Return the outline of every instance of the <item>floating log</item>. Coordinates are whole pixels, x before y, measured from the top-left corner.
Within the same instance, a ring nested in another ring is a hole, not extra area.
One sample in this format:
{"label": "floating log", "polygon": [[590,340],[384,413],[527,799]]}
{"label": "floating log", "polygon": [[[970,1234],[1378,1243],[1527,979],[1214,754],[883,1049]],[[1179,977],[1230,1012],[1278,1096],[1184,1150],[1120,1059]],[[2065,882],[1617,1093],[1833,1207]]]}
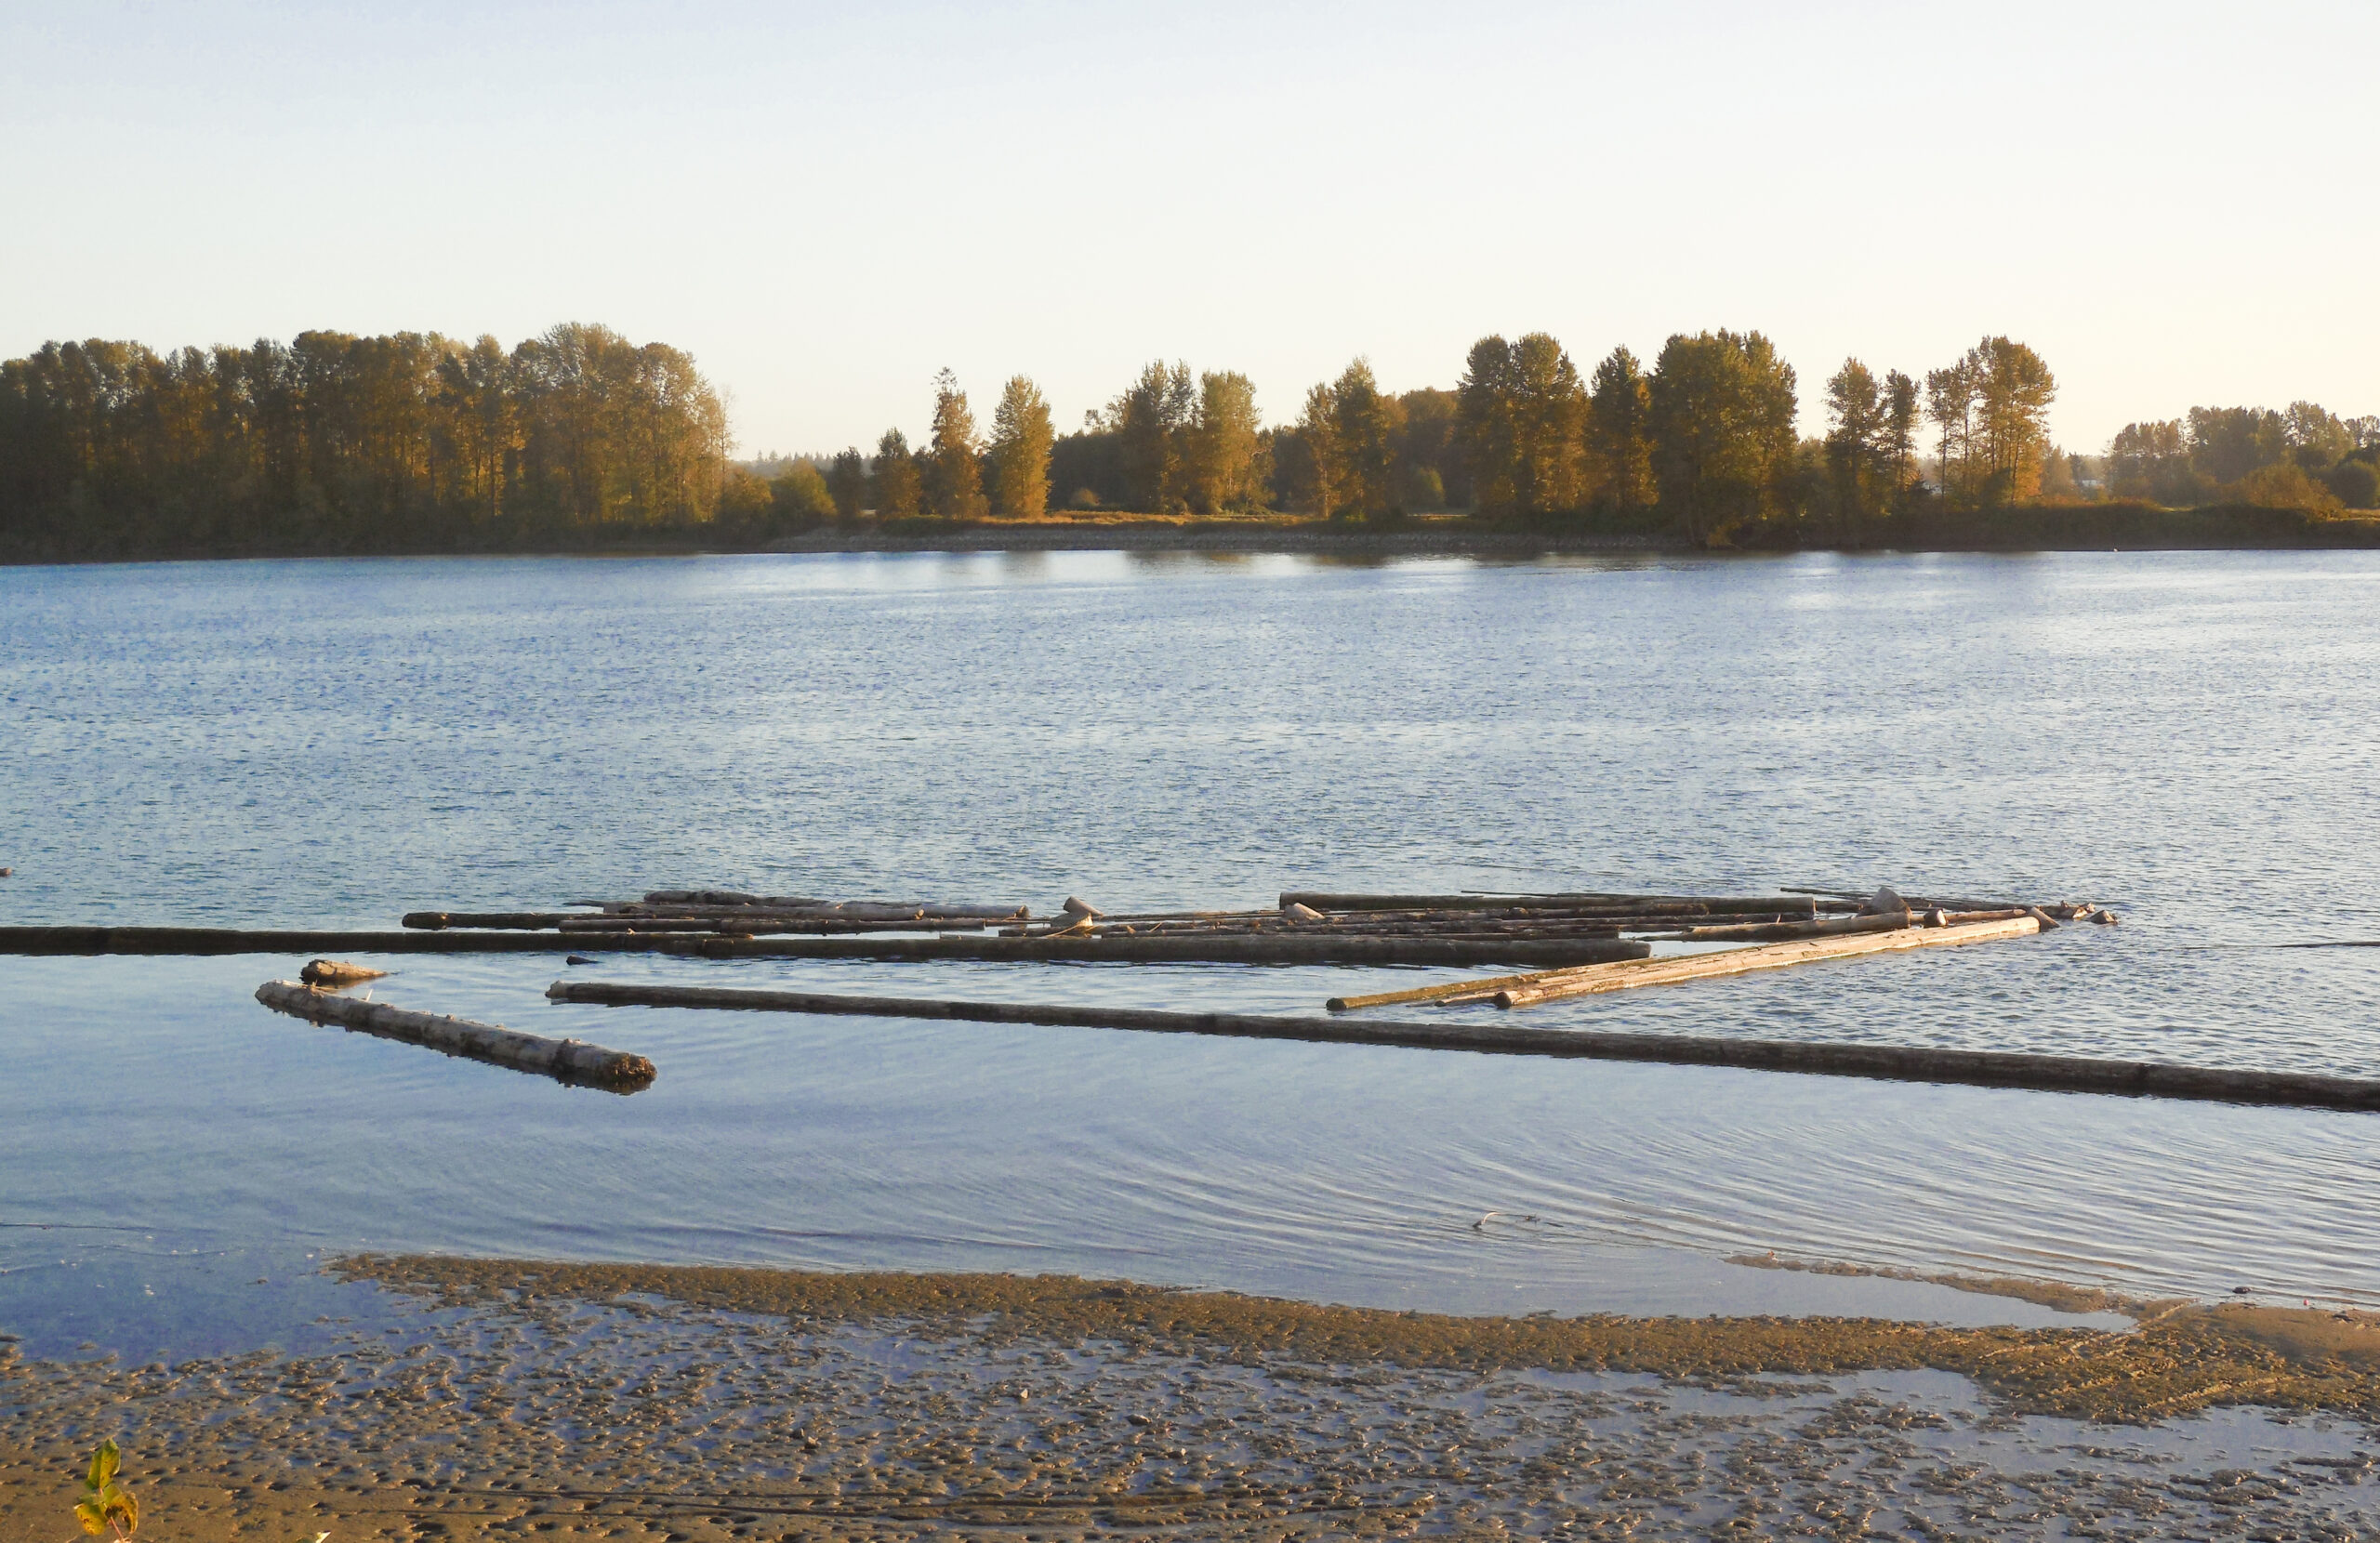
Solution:
{"label": "floating log", "polygon": [[1547,940],[1339,937],[1284,929],[1280,932],[1251,935],[1110,935],[1027,937],[693,938],[666,936],[649,940],[661,952],[712,958],[769,956],[900,959],[1060,960],[1075,962],[1199,962],[1275,965],[1518,965],[1560,966],[1646,958],[1650,945],[1627,940],[1598,938]]}
{"label": "floating log", "polygon": [[[214,956],[245,954],[340,955],[356,954],[562,952],[568,944],[559,934],[515,931],[256,930],[180,927],[0,926],[0,955],[81,956]],[[637,939],[606,947],[651,947],[660,941]]]}
{"label": "floating log", "polygon": [[621,933],[658,933],[756,935],[773,933],[830,936],[901,930],[980,930],[991,924],[981,920],[905,917],[895,920],[867,920],[835,917],[800,918],[731,913],[711,917],[657,917],[621,915],[568,917],[555,930],[567,936],[607,935]]}
{"label": "floating log", "polygon": [[1848,936],[1807,939],[1708,954],[1661,958],[1589,969],[1568,970],[1540,982],[1501,988],[1486,997],[1501,1008],[1520,1008],[1582,996],[1757,971],[1866,954],[1985,942],[2038,932],[2040,923],[2029,917],[1938,929],[1898,929]]}
{"label": "floating log", "polygon": [[1329,998],[1325,1009],[1334,1013],[1384,1006],[1439,1000],[1459,996],[1480,996],[1506,987],[1537,982],[1554,972],[1538,971],[1521,974],[1471,979],[1391,992]]}
{"label": "floating log", "polygon": [[[1924,895],[1910,894],[1903,897],[1910,906],[1918,910],[1939,908],[1949,911],[1990,911],[2013,909],[2021,912],[2028,910],[2029,906],[2003,900],[1977,900],[1928,894]],[[1810,896],[1824,901],[1865,903],[1875,891],[1784,887],[1787,893]]]}
{"label": "floating log", "polygon": [[[853,917],[897,917],[1003,920],[1027,916],[1030,908],[1021,905],[940,902],[907,902],[837,901],[801,897],[763,896],[726,890],[654,890],[645,894],[644,904],[743,908],[825,914]],[[608,908],[615,903],[596,903]]]}
{"label": "floating log", "polygon": [[316,958],[309,961],[300,969],[300,980],[307,984],[321,987],[338,987],[386,978],[390,972],[342,960]]}
{"label": "floating log", "polygon": [[619,1092],[633,1092],[652,1084],[657,1073],[650,1060],[575,1039],[555,1039],[456,1018],[403,1009],[388,1004],[327,994],[298,983],[272,980],[257,988],[256,999],[275,1010],[467,1058]]}
{"label": "floating log", "polygon": [[1279,904],[1301,903],[1321,911],[1435,910],[1475,910],[1517,907],[1590,910],[1599,907],[1642,915],[1660,915],[1675,907],[1703,907],[1703,914],[1816,914],[1812,896],[1789,894],[1757,897],[1724,897],[1584,893],[1521,895],[1382,895],[1293,891],[1280,894]]}
{"label": "floating log", "polygon": [[555,982],[547,992],[551,1000],[588,1005],[739,1009],[1095,1028],[1498,1054],[1649,1062],[2053,1091],[2352,1110],[2380,1110],[2380,1081],[2297,1074],[1992,1051],[1536,1029],[1502,1023],[1476,1024],[1183,1012],[1063,1005],[975,1002],[588,982]]}
{"label": "floating log", "polygon": [[1272,934],[1206,937],[1136,936],[1007,939],[980,936],[735,937],[668,933],[573,933],[489,930],[353,931],[70,926],[62,927],[0,927],[0,956],[156,956],[562,953],[577,947],[722,958],[760,956],[882,959],[957,959],[1450,966],[1558,966],[1646,957],[1651,950],[1643,943],[1606,938],[1532,939],[1352,938]]}
{"label": "floating log", "polygon": [[1723,941],[1767,942],[1844,934],[1856,934],[1902,930],[1912,926],[1911,913],[1902,911],[1817,921],[1761,924],[1698,926],[1684,930],[1683,940],[1696,942]]}
{"label": "floating log", "polygon": [[429,911],[406,913],[400,920],[405,929],[437,930],[450,929],[550,930],[568,922],[590,919],[571,912],[458,912]]}

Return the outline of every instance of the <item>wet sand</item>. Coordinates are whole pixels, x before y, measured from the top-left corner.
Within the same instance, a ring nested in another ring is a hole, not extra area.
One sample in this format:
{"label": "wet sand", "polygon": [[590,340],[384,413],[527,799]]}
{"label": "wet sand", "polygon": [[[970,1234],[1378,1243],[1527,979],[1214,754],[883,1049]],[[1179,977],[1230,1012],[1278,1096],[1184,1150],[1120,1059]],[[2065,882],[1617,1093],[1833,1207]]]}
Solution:
{"label": "wet sand", "polygon": [[401,1297],[393,1318],[351,1328],[333,1352],[149,1365],[31,1359],[0,1343],[0,1536],[69,1536],[77,1462],[104,1435],[123,1443],[148,1537],[406,1539],[536,1536],[645,1539],[1176,1536],[1252,1538],[1395,1536],[2371,1536],[2380,1495],[2380,1325],[2369,1316],[2239,1304],[2125,1303],[2135,1328],[1956,1328],[1861,1318],[1472,1318],[1341,1308],[1059,1277],[810,1273],[359,1257],[332,1267]]}

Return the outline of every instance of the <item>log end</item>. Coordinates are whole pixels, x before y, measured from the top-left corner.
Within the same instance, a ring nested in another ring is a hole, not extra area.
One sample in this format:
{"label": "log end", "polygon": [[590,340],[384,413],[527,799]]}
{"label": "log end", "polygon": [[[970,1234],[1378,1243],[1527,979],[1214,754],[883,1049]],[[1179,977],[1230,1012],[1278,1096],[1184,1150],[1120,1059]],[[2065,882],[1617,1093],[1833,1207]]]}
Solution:
{"label": "log end", "polygon": [[307,985],[316,987],[339,987],[388,977],[390,972],[373,969],[349,961],[315,957],[301,967],[300,979]]}
{"label": "log end", "polygon": [[404,929],[438,930],[445,929],[449,924],[449,914],[443,912],[415,912],[406,914],[401,919],[401,924]]}
{"label": "log end", "polygon": [[604,1088],[625,1093],[637,1091],[652,1085],[657,1076],[657,1069],[652,1061],[642,1056],[622,1052],[614,1054],[595,1068],[588,1080]]}
{"label": "log end", "polygon": [[1342,997],[1331,997],[1325,1002],[1326,1010],[1336,1013],[1349,1010],[1347,999]]}

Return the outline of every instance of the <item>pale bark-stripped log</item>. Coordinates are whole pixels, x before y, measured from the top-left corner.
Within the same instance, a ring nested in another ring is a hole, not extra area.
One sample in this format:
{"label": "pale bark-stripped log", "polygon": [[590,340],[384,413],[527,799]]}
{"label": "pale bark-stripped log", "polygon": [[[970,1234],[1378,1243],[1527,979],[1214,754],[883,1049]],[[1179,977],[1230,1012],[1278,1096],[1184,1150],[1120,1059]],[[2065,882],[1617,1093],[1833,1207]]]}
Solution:
{"label": "pale bark-stripped log", "polygon": [[1497,1054],[1634,1062],[2054,1091],[2356,1110],[2380,1110],[2380,1081],[2294,1074],[1992,1051],[1540,1029],[1503,1023],[1455,1023],[1166,1011],[1078,1006],[891,998],[757,990],[556,981],[548,997],[575,1004],[737,1009],[1093,1028]]}
{"label": "pale bark-stripped log", "polygon": [[1586,910],[1600,907],[1614,909],[1632,908],[1638,914],[1661,914],[1676,906],[1701,906],[1707,914],[1778,913],[1810,916],[1815,914],[1815,899],[1806,895],[1726,897],[1586,893],[1478,895],[1399,895],[1289,891],[1279,895],[1281,904],[1302,903],[1321,911],[1435,910],[1474,910],[1515,907]]}
{"label": "pale bark-stripped log", "polygon": [[1767,924],[1699,926],[1686,930],[1683,941],[1701,942],[1717,941],[1767,942],[1835,935],[1868,933],[1909,929],[1912,924],[1911,914],[1905,912],[1850,917],[1831,920]]}
{"label": "pale bark-stripped log", "polygon": [[1438,1000],[1459,996],[1480,996],[1504,987],[1536,982],[1555,971],[1538,971],[1520,974],[1471,979],[1391,992],[1329,998],[1325,1002],[1327,1011],[1342,1012],[1377,1007]]}
{"label": "pale bark-stripped log", "polygon": [[1558,977],[1500,989],[1488,997],[1501,1008],[1523,1008],[1577,996],[1783,968],[1821,960],[1902,950],[1993,941],[2038,932],[2040,924],[2029,917],[2008,920],[1937,929],[1901,929],[1850,936],[1812,939],[1562,972]]}
{"label": "pale bark-stripped log", "polygon": [[575,1039],[556,1039],[448,1016],[435,1015],[323,992],[298,983],[273,980],[258,987],[256,999],[275,1010],[470,1059],[621,1092],[632,1092],[651,1084],[657,1074],[650,1060]]}

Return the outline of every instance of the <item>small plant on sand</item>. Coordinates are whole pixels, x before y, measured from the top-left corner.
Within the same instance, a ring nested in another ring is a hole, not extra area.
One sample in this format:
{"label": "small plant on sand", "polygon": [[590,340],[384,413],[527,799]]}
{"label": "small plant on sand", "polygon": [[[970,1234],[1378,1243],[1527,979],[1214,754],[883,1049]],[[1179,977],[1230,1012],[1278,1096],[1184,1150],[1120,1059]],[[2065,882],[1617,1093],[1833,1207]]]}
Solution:
{"label": "small plant on sand", "polygon": [[[110,1536],[119,1543],[130,1543],[139,1523],[139,1504],[118,1476],[122,1468],[122,1454],[115,1441],[104,1440],[93,1454],[86,1475],[82,1482],[86,1497],[75,1506],[75,1514],[86,1535]],[[314,1533],[311,1543],[325,1543],[331,1535],[326,1531]]]}
{"label": "small plant on sand", "polygon": [[85,1498],[75,1506],[75,1514],[86,1534],[96,1536],[112,1534],[118,1540],[128,1540],[138,1527],[139,1504],[118,1477],[122,1464],[121,1450],[112,1439],[104,1440],[92,1456],[84,1482]]}

